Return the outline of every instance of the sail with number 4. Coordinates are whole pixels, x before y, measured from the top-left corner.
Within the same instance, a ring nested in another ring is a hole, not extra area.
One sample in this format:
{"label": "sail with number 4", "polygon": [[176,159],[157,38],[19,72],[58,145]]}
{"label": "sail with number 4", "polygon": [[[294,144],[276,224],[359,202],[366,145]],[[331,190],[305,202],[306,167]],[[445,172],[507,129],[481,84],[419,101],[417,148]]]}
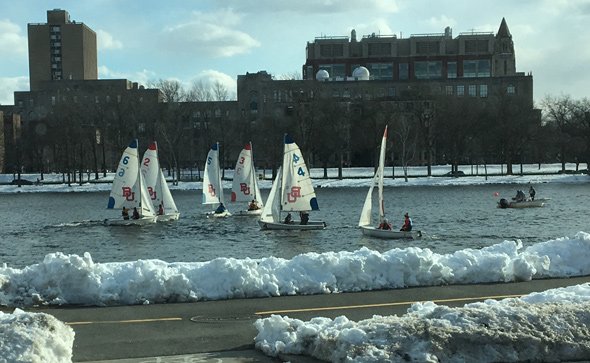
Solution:
{"label": "sail with number 4", "polygon": [[[322,229],[327,225],[322,221],[302,219],[311,211],[319,210],[317,199],[305,160],[299,147],[289,135],[285,135],[284,142],[284,152],[282,164],[273,184],[259,223],[262,229],[278,229],[299,230]],[[301,221],[282,220],[282,213],[289,213],[294,212],[299,212],[302,217]]]}
{"label": "sail with number 4", "polygon": [[143,175],[151,201],[155,209],[158,213],[157,221],[170,221],[179,219],[179,212],[173,198],[160,165],[157,144],[154,140],[144,153],[141,165],[141,171]]}

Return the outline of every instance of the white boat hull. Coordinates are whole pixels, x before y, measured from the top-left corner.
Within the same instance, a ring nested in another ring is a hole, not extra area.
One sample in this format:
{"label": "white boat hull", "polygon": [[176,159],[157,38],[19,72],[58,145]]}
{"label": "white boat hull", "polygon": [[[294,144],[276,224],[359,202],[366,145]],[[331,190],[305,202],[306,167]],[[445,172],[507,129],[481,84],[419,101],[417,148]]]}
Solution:
{"label": "white boat hull", "polygon": [[420,230],[406,231],[384,230],[369,226],[360,226],[363,235],[373,237],[385,239],[418,239],[422,237],[422,234]]}
{"label": "white boat hull", "polygon": [[262,230],[321,230],[326,228],[326,223],[322,221],[315,221],[311,220],[307,222],[308,223],[304,225],[297,223],[289,223],[289,224],[277,222],[269,222],[258,220],[258,224],[259,224]]}
{"label": "white boat hull", "polygon": [[114,226],[139,226],[148,225],[156,223],[156,216],[153,216],[149,217],[144,217],[137,219],[130,219],[126,220],[122,219],[105,219],[104,223],[105,225]]}
{"label": "white boat hull", "polygon": [[178,220],[179,218],[180,213],[171,213],[169,214],[159,215],[156,217],[156,221],[159,222],[165,222]]}
{"label": "white boat hull", "polygon": [[233,216],[260,216],[262,213],[262,209],[257,209],[259,210],[252,210],[240,211],[233,213]]}

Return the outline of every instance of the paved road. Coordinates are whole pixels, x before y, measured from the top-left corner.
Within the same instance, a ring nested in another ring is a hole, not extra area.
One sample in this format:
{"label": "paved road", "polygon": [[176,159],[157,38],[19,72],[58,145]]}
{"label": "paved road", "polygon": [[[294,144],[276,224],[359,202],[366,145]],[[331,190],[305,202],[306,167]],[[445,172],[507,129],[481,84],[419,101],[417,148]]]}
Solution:
{"label": "paved road", "polygon": [[[257,319],[274,313],[305,320],[318,316],[333,317],[345,315],[352,320],[359,320],[378,315],[403,315],[413,301],[431,301],[451,306],[461,306],[468,303],[489,298],[501,299],[559,287],[590,282],[590,276],[566,279],[553,279],[514,283],[441,286],[340,294],[212,301],[193,303],[111,307],[104,308],[90,307],[72,307],[28,309],[48,313],[71,325],[76,332],[73,361],[78,362],[94,362],[115,360],[119,363],[162,362],[277,362],[254,349],[253,340],[257,333],[252,323]],[[310,362],[315,360],[299,357],[282,357],[288,360]]]}

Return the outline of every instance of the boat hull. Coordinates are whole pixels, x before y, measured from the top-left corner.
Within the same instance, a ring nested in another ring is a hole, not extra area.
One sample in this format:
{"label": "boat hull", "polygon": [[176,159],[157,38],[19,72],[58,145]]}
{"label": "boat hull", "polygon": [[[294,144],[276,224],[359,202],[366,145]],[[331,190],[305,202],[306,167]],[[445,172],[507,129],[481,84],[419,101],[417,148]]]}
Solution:
{"label": "boat hull", "polygon": [[498,208],[529,208],[544,207],[545,203],[548,199],[537,199],[535,200],[528,200],[519,202],[513,201],[507,203],[498,202]]}
{"label": "boat hull", "polygon": [[233,213],[233,216],[260,216],[262,213],[262,209],[257,209],[259,210],[254,210],[240,211]]}
{"label": "boat hull", "polygon": [[178,220],[179,218],[180,213],[172,213],[170,214],[158,215],[156,219],[157,222],[166,222]]}
{"label": "boat hull", "polygon": [[275,222],[266,222],[258,219],[258,223],[262,230],[321,230],[326,228],[326,223],[322,221],[314,221],[310,220],[307,224],[303,225],[298,223],[288,223],[290,224]]}
{"label": "boat hull", "polygon": [[412,231],[402,231],[386,230],[378,229],[374,227],[366,226],[361,226],[362,234],[366,236],[374,237],[384,239],[418,239],[422,237],[422,233],[418,230]]}
{"label": "boat hull", "polygon": [[156,223],[156,216],[151,216],[153,217],[144,217],[137,219],[130,219],[126,220],[122,219],[105,219],[104,224],[110,226],[139,226],[148,225]]}

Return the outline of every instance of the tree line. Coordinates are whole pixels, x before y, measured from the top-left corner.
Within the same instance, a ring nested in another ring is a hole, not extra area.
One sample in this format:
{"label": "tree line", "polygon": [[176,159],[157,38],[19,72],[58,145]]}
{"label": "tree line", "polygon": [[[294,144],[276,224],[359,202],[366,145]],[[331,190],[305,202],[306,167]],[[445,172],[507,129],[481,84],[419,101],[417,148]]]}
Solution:
{"label": "tree line", "polygon": [[201,82],[195,82],[188,88],[173,80],[157,80],[150,85],[162,91],[163,103],[149,104],[127,101],[107,104],[58,103],[46,119],[25,124],[17,146],[18,156],[7,172],[62,172],[64,182],[81,182],[85,179],[97,179],[116,168],[121,152],[136,137],[144,147],[154,140],[158,141],[161,164],[176,178],[186,169],[199,178],[208,150],[213,143],[220,142],[222,166],[232,169],[239,151],[249,141],[253,142],[256,167],[276,170],[282,159],[282,142],[284,133],[291,133],[304,153],[309,167],[321,168],[336,167],[341,171],[343,167],[376,165],[381,136],[385,125],[389,125],[388,165],[401,166],[407,179],[407,167],[411,165],[427,165],[430,176],[430,165],[449,164],[451,171],[458,171],[458,165],[505,164],[507,174],[518,173],[512,166],[525,163],[547,163],[560,162],[565,172],[565,162],[590,163],[590,101],[586,98],[577,100],[566,95],[545,97],[537,110],[521,98],[506,94],[492,95],[486,99],[471,97],[428,96],[419,90],[401,99],[344,100],[330,97],[313,97],[308,94],[299,94],[288,107],[280,109],[282,114],[252,115],[243,109],[232,113],[223,110],[236,109],[235,101],[229,101],[229,91],[219,82],[209,86]]}

